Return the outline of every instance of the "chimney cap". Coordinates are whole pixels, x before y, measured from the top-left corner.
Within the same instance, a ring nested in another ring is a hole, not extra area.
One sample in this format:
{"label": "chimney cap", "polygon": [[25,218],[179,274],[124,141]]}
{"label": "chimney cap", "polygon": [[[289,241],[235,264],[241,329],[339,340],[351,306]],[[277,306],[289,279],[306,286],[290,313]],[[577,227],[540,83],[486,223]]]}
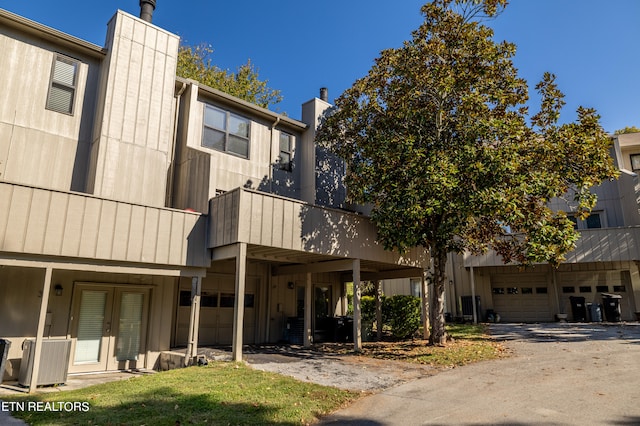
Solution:
{"label": "chimney cap", "polygon": [[140,18],[145,21],[151,23],[152,19],[153,13],[156,7],[156,0],[139,0],[140,10]]}
{"label": "chimney cap", "polygon": [[320,99],[326,102],[328,102],[328,90],[326,87],[322,87],[321,89],[320,87]]}

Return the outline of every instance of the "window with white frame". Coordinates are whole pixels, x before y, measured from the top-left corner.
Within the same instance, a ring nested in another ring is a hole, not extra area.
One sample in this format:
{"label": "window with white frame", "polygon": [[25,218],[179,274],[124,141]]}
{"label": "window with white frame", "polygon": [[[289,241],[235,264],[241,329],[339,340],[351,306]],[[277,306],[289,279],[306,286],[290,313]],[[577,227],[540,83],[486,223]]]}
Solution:
{"label": "window with white frame", "polygon": [[202,141],[202,146],[212,149],[232,154],[244,158],[249,158],[249,142],[250,120],[239,116],[229,112],[209,105],[205,105],[204,114],[204,123]]}
{"label": "window with white frame", "polygon": [[293,136],[284,132],[280,132],[279,147],[280,152],[278,160],[279,165],[281,170],[292,171]]}
{"label": "window with white frame", "polygon": [[51,75],[49,90],[46,105],[47,109],[70,115],[73,114],[73,110],[77,81],[78,61],[72,59],[58,54],[54,58]]}

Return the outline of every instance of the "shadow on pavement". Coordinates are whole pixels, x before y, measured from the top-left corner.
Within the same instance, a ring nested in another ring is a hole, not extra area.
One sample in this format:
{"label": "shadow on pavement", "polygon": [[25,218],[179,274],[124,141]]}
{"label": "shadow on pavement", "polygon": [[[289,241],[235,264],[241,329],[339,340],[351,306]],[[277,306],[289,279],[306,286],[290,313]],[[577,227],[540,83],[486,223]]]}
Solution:
{"label": "shadow on pavement", "polygon": [[640,323],[548,323],[526,324],[491,324],[489,328],[492,338],[501,341],[515,340],[533,342],[572,342],[614,340],[623,340],[630,344],[640,344]]}

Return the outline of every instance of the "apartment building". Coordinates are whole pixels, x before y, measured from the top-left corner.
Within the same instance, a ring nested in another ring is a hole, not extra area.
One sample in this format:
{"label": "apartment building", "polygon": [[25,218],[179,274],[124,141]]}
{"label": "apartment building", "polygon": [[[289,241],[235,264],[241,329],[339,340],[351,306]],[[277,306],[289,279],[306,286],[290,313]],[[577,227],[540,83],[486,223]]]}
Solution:
{"label": "apartment building", "polygon": [[[598,197],[597,204],[589,218],[585,220],[574,219],[575,226],[581,235],[574,250],[566,255],[566,260],[556,269],[544,263],[525,268],[503,264],[502,260],[492,252],[482,256],[464,255],[451,257],[449,300],[449,311],[455,316],[470,315],[471,304],[464,310],[459,296],[479,296],[480,308],[476,313],[477,319],[486,320],[486,309],[491,309],[498,313],[502,321],[545,322],[557,320],[557,314],[565,314],[569,320],[577,320],[572,309],[572,298],[584,298],[584,303],[600,305],[615,297],[620,309],[620,321],[635,321],[640,299],[640,216],[639,211],[640,189],[637,173],[640,169],[640,133],[613,135],[613,148],[611,154],[620,173],[618,180],[604,182],[591,189]],[[565,211],[570,215],[575,209],[571,199],[556,199],[551,202],[552,208]]]}
{"label": "apartment building", "polygon": [[[241,358],[243,344],[300,340],[304,345],[325,337],[325,318],[346,314],[345,283],[421,276],[426,261],[420,249],[404,255],[385,250],[375,242],[376,231],[366,215],[345,204],[340,163],[314,145],[314,134],[320,115],[329,105],[325,99],[313,98],[302,106],[302,120],[295,120],[175,75],[179,38],[151,23],[153,9],[143,0],[142,19],[119,10],[108,23],[105,46],[93,44],[0,9],[0,81],[4,89],[0,109],[0,337],[11,343],[3,378],[14,379],[20,375],[25,340],[32,342],[34,362],[28,380],[31,390],[39,383],[41,370],[68,369],[69,373],[158,368],[163,351],[186,347],[186,363],[195,355],[198,345],[231,345],[235,360]],[[67,341],[67,355],[48,353],[51,341]],[[356,314],[353,344],[360,345]]]}

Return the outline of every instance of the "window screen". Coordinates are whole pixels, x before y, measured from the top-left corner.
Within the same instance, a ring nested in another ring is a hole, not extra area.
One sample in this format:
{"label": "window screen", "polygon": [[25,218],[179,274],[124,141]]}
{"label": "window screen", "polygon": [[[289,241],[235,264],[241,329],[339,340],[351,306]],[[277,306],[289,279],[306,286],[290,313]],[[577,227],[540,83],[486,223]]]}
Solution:
{"label": "window screen", "polygon": [[50,87],[46,107],[47,109],[67,114],[72,114],[76,88],[76,81],[78,65],[77,61],[58,55],[54,59],[52,70]]}

